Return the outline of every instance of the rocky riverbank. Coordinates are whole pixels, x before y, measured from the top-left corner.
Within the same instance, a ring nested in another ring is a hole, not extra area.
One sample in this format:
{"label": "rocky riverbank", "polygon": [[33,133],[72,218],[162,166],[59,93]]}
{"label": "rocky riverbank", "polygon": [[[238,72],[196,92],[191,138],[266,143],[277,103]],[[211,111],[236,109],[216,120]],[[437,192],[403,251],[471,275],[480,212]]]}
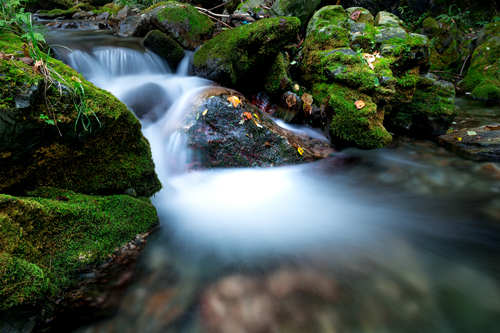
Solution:
{"label": "rocky riverbank", "polygon": [[[393,138],[402,136],[436,141],[448,149],[473,160],[498,162],[500,158],[500,124],[493,122],[471,127],[457,126],[456,95],[463,95],[487,106],[500,101],[500,33],[496,2],[479,8],[465,0],[452,7],[427,1],[417,1],[404,5],[399,1],[296,1],[292,0],[202,1],[170,1],[124,5],[118,2],[57,0],[47,1],[30,0],[27,8],[35,11],[38,22],[50,29],[79,29],[104,30],[115,34],[140,38],[143,46],[163,58],[173,70],[193,51],[190,72],[230,89],[215,89],[201,96],[185,123],[189,146],[197,153],[192,168],[274,166],[307,162],[330,156],[334,151],[349,147],[372,149],[390,146]],[[53,57],[48,46],[42,44],[33,54],[35,40],[25,38],[21,31],[0,31],[0,232],[0,310],[8,314],[23,310],[34,315],[33,323],[41,327],[68,308],[90,313],[95,309],[108,313],[118,305],[113,299],[131,278],[133,264],[144,243],[143,238],[157,223],[156,211],[148,199],[162,187],[155,173],[149,144],[142,134],[140,122],[128,108],[109,93],[96,87],[81,75]],[[328,138],[328,143],[292,133],[276,125],[271,116],[320,129]],[[221,287],[216,284],[203,295],[207,305],[204,314],[214,314],[213,297],[219,297]],[[111,285],[108,297],[95,296]],[[466,4],[477,9],[466,15]]]}

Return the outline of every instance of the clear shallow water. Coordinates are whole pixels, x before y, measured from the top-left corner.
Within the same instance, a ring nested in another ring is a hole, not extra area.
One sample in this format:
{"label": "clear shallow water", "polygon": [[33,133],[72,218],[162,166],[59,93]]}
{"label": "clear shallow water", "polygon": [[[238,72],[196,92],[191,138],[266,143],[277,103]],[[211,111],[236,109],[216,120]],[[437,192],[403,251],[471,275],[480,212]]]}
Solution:
{"label": "clear shallow water", "polygon": [[[348,150],[331,159],[306,165],[266,169],[229,169],[188,172],[189,152],[185,148],[181,129],[182,117],[197,94],[211,83],[188,75],[188,57],[175,74],[153,54],[143,52],[135,40],[116,40],[109,37],[74,40],[82,36],[55,36],[53,43],[71,45],[73,52],[60,55],[95,84],[110,91],[137,112],[145,112],[143,119],[144,133],[150,142],[158,174],[165,188],[152,199],[161,218],[162,229],[152,237],[141,260],[138,281],[127,293],[117,316],[82,329],[87,332],[293,332],[280,318],[266,315],[290,303],[295,305],[283,318],[303,317],[308,332],[495,332],[500,315],[500,269],[498,265],[500,254],[499,211],[500,181],[486,165],[463,160],[428,142],[399,141],[391,148],[375,151]],[[245,289],[247,285],[263,285],[277,277],[287,276],[278,285],[299,285],[301,292],[285,299],[275,296],[268,296],[272,305],[269,311],[260,303],[242,312],[237,312],[248,300],[272,293],[272,289]],[[236,297],[229,305],[215,296],[228,284],[235,290],[245,290],[243,300]],[[270,323],[264,329],[253,326],[252,317]],[[336,297],[329,298],[324,284],[335,285]],[[460,100],[459,108],[469,111],[469,103]],[[221,320],[214,309],[225,309]],[[219,300],[218,307],[213,306],[214,298]],[[154,98],[145,98],[152,90]],[[299,131],[311,131],[304,128],[294,128]],[[99,47],[90,47],[99,40]],[[318,277],[309,285],[313,275]]]}

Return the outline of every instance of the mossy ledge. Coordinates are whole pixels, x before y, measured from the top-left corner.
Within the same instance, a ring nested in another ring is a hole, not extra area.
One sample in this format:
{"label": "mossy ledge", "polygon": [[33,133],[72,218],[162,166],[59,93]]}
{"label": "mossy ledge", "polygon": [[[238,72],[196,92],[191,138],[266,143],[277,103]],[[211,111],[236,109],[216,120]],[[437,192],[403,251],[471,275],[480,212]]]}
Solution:
{"label": "mossy ledge", "polygon": [[[48,57],[47,64],[58,73],[51,75],[58,83],[46,87],[42,76],[31,67],[18,60],[0,60],[0,153],[0,192],[14,194],[23,193],[24,189],[45,186],[69,189],[86,194],[119,194],[133,188],[139,196],[150,196],[160,189],[161,185],[155,173],[149,144],[142,134],[139,122],[126,106],[109,93],[94,86],[75,71],[56,59]],[[79,115],[75,98],[69,90],[76,82],[80,82],[85,92],[86,109],[81,117],[87,117],[91,123],[89,130],[83,129],[78,121]],[[16,54],[23,51],[23,43],[13,34],[0,34],[0,45],[4,52]],[[56,125],[44,121],[43,117],[54,118]]]}
{"label": "mossy ledge", "polygon": [[115,249],[127,243],[139,233],[143,233],[151,229],[158,221],[155,209],[147,198],[134,198],[127,195],[97,196],[83,195],[70,191],[51,188],[41,188],[29,193],[30,197],[18,197],[0,194],[0,310],[6,310],[12,307],[34,305],[42,301],[50,300],[58,296],[63,289],[74,286],[77,281],[79,271],[87,269],[106,260]]}

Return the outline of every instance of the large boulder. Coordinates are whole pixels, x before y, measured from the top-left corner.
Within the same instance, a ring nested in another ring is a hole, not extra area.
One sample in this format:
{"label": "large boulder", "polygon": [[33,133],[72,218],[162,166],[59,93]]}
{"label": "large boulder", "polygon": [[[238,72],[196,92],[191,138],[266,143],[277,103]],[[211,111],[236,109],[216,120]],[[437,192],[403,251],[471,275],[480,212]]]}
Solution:
{"label": "large boulder", "polygon": [[[204,92],[193,112],[188,115],[185,128],[188,146],[192,152],[194,166],[200,168],[223,167],[254,167],[275,166],[305,162],[326,157],[333,152],[328,143],[295,134],[285,129],[280,127],[265,114],[251,104],[247,102],[243,96],[235,91],[221,88],[215,88]],[[234,98],[238,98],[239,100],[230,101]]]}
{"label": "large boulder", "polygon": [[41,188],[29,193],[30,197],[18,197],[0,194],[0,311],[22,306],[36,305],[53,298],[66,288],[75,286],[78,279],[78,271],[88,269],[109,259],[109,255],[117,248],[132,240],[137,234],[148,232],[157,222],[156,210],[146,198],[134,198],[128,195],[98,196],[81,195],[70,191],[47,188]]}
{"label": "large boulder", "polygon": [[[51,81],[46,81],[41,73],[44,69],[30,66],[14,56],[11,60],[0,59],[0,67],[3,74],[0,78],[0,165],[0,192],[8,193],[21,192],[25,189],[41,186],[50,186],[69,189],[83,193],[96,194],[122,193],[133,188],[140,196],[150,196],[160,189],[161,185],[155,173],[148,142],[142,135],[140,122],[124,105],[108,92],[97,88],[72,69],[57,60],[49,58],[47,64],[52,70]],[[4,52],[14,54],[22,49],[22,43],[14,35],[4,34],[0,36],[0,43]]]}
{"label": "large boulder", "polygon": [[500,22],[493,22],[486,26],[482,33],[481,43],[473,53],[470,67],[464,79],[460,84],[461,88],[468,92],[470,92],[473,98],[489,102],[500,101],[500,57],[498,56],[500,53]]}
{"label": "large boulder", "polygon": [[426,36],[407,32],[398,17],[386,12],[379,12],[375,19],[372,14],[364,8],[356,7],[345,9],[341,6],[336,5],[323,7],[315,13],[309,22],[300,65],[303,81],[312,89],[314,98],[329,114],[330,121],[329,130],[334,143],[342,145],[351,145],[363,148],[375,148],[382,147],[391,141],[391,136],[384,126],[384,111],[391,105],[410,103],[415,92],[418,74],[426,69],[428,60],[428,40]]}
{"label": "large boulder", "polygon": [[268,70],[276,56],[282,48],[295,40],[300,27],[300,21],[296,18],[288,18],[281,17],[260,20],[254,23],[242,26],[222,32],[204,44],[194,53],[193,65],[195,74],[212,80],[226,86],[244,89],[254,88],[265,79],[262,74]]}

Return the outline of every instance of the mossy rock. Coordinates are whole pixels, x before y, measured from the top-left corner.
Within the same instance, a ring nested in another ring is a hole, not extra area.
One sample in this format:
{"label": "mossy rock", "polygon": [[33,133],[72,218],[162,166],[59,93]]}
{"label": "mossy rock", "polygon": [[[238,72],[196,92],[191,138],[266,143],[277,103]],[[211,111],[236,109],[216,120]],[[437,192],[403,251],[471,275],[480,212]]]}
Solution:
{"label": "mossy rock", "polygon": [[50,188],[40,188],[28,197],[18,197],[0,194],[0,311],[19,306],[34,305],[55,297],[65,288],[70,287],[76,282],[78,270],[86,269],[107,260],[114,250],[133,239],[135,235],[150,230],[157,222],[156,210],[147,199],[135,198],[126,195],[104,196],[92,196],[79,194],[69,191]]}
{"label": "mossy rock", "polygon": [[490,24],[484,29],[491,32],[486,36],[483,43],[477,47],[473,54],[470,67],[464,79],[460,84],[461,88],[471,93],[471,97],[488,102],[500,101],[500,35],[499,30],[500,22],[495,22]]}
{"label": "mossy rock", "polygon": [[317,11],[310,20],[307,29],[307,36],[304,42],[304,53],[321,50],[326,50],[349,46],[349,34],[348,29],[347,14],[342,6],[334,5],[332,6],[326,6]]}
{"label": "mossy rock", "polygon": [[224,31],[202,45],[200,49],[195,52],[193,61],[194,73],[230,87],[237,87],[241,89],[249,89],[257,87],[265,79],[261,73],[266,73],[279,52],[285,46],[293,42],[300,28],[300,22],[298,18],[279,17],[260,20],[254,23],[241,26],[230,30]]}
{"label": "mossy rock", "polygon": [[282,16],[287,16],[298,17],[301,21],[304,26],[308,21],[321,4],[322,0],[310,0],[306,1],[300,0],[276,0],[271,7],[272,11],[275,15]]}
{"label": "mossy rock", "polygon": [[174,1],[166,1],[153,6],[143,12],[149,17],[149,24],[162,31],[170,36],[186,49],[193,50],[200,45],[206,40],[210,38],[214,29],[214,23],[206,16],[200,13],[191,5]]}
{"label": "mossy rock", "polygon": [[412,97],[411,102],[397,106],[390,112],[386,112],[385,123],[388,128],[395,133],[404,134],[409,134],[415,137],[430,138],[445,134],[456,114],[454,101],[455,95],[455,89],[452,83],[440,80],[432,74],[417,76],[416,89]]}
{"label": "mossy rock", "polygon": [[[329,129],[331,138],[333,143],[339,146],[354,146],[366,149],[371,149],[384,147],[392,141],[392,137],[383,126],[384,115],[383,111],[378,110],[377,106],[370,97],[357,91],[338,84],[332,84],[318,83],[313,88],[314,99],[327,106],[332,110],[332,117]],[[360,109],[356,108],[355,101],[363,101],[365,105]]]}
{"label": "mossy rock", "polygon": [[[40,186],[50,186],[69,189],[83,193],[96,194],[123,193],[132,187],[139,195],[150,196],[160,189],[161,185],[155,173],[149,145],[141,132],[141,125],[132,113],[119,101],[109,93],[96,87],[87,81],[79,74],[58,60],[48,57],[48,65],[52,70],[53,83],[47,86],[42,75],[21,61],[15,60],[0,60],[0,164],[0,191],[6,193],[22,192],[27,188],[34,188]],[[11,53],[22,51],[23,45],[16,36],[9,34],[1,34],[0,43],[4,52]],[[79,81],[85,94],[82,100],[72,92]],[[83,107],[82,112],[77,111],[79,107]]]}
{"label": "mossy rock", "polygon": [[182,60],[184,56],[184,51],[182,47],[174,40],[164,33],[158,30],[151,30],[146,36],[143,41],[143,45],[147,48],[154,52],[166,60],[170,67],[175,71],[178,65]]}
{"label": "mossy rock", "polygon": [[266,77],[264,87],[266,91],[270,94],[274,96],[279,96],[291,88],[292,83],[292,79],[290,78],[289,67],[290,63],[289,58],[287,53],[280,52],[276,57],[271,67],[270,71]]}
{"label": "mossy rock", "polygon": [[51,19],[60,18],[58,17],[66,18],[70,18],[76,13],[82,10],[90,10],[94,8],[85,3],[80,3],[68,9],[60,9],[58,8],[50,10],[42,10],[37,13],[37,14],[40,18]]}

